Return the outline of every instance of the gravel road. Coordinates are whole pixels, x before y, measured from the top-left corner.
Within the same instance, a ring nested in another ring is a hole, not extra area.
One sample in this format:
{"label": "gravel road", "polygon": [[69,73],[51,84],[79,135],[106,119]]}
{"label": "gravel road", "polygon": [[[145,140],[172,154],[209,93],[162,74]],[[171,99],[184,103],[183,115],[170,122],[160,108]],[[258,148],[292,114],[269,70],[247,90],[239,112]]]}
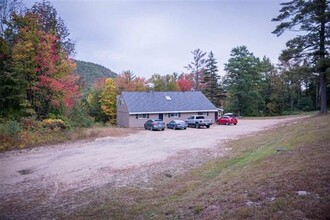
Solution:
{"label": "gravel road", "polygon": [[[175,175],[175,172],[180,172],[181,165],[186,168],[193,167],[209,158],[222,156],[225,151],[225,141],[247,135],[252,135],[269,128],[298,120],[303,117],[287,117],[272,119],[242,119],[237,126],[213,125],[209,129],[203,128],[199,129],[191,128],[184,130],[147,131],[143,130],[125,137],[109,137],[87,142],[80,141],[74,143],[43,147],[27,150],[5,152],[0,154],[0,213],[0,217],[9,218],[39,216],[35,213],[50,210],[60,199],[63,205],[65,196],[87,189],[101,187],[112,182],[115,187],[132,184],[136,181],[143,181],[147,183],[155,173],[170,171],[173,166],[171,175]],[[35,211],[31,211],[33,207]]]}

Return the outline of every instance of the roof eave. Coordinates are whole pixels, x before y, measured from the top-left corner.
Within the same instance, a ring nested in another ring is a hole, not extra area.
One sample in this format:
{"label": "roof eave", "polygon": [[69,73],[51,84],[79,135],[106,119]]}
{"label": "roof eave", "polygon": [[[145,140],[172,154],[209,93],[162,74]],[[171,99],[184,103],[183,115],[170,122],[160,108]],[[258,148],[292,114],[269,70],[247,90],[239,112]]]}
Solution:
{"label": "roof eave", "polygon": [[211,110],[194,110],[178,111],[163,111],[147,112],[148,111],[144,112],[129,112],[130,116],[132,114],[158,114],[173,113],[186,113],[190,112],[188,113],[204,112],[218,112],[218,109],[211,109],[213,110],[209,109]]}

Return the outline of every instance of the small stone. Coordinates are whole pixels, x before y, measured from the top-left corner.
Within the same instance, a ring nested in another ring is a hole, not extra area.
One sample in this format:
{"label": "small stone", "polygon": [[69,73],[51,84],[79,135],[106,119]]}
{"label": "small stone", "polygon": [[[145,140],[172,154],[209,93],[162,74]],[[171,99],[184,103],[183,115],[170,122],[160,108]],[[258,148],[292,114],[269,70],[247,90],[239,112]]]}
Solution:
{"label": "small stone", "polygon": [[247,201],[246,204],[246,205],[251,206],[253,206],[255,203],[251,201]]}
{"label": "small stone", "polygon": [[24,169],[22,170],[16,171],[22,175],[26,175],[34,173],[33,172],[33,170],[29,169]]}
{"label": "small stone", "polygon": [[277,152],[282,152],[286,150],[286,149],[282,147],[279,147],[277,148],[276,149]]}
{"label": "small stone", "polygon": [[165,176],[171,178],[172,178],[172,175],[167,173],[165,173]]}
{"label": "small stone", "polygon": [[300,196],[305,196],[309,194],[307,191],[299,191],[296,193]]}
{"label": "small stone", "polygon": [[274,196],[270,197],[267,197],[267,201],[268,199],[271,203],[272,202],[276,200],[276,197]]}
{"label": "small stone", "polygon": [[252,207],[256,207],[260,205],[260,203],[259,202],[255,202],[248,200],[246,203],[247,206]]}

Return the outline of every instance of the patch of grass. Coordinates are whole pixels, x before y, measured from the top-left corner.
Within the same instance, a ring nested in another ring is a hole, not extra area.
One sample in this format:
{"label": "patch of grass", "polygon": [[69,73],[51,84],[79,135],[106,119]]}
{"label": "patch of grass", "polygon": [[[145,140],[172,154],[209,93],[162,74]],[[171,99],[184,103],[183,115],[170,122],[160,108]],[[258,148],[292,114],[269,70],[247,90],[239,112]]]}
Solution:
{"label": "patch of grass", "polygon": [[[102,189],[103,196],[98,197],[98,203],[84,207],[84,213],[94,218],[147,219],[294,219],[330,219],[330,199],[330,115],[324,115],[310,118],[288,124],[251,136],[232,141],[225,147],[233,149],[222,158],[212,160],[180,176],[165,180],[156,176],[150,190],[139,188]],[[299,195],[298,191],[305,191],[306,195]],[[278,152],[278,148],[284,149]]]}
{"label": "patch of grass", "polygon": [[[78,139],[92,139],[106,137],[116,137],[125,136],[138,132],[138,129],[120,128],[110,126],[108,127],[97,127],[80,129],[80,130],[75,132],[71,137],[73,140]],[[75,135],[79,135],[77,137],[73,136]]]}

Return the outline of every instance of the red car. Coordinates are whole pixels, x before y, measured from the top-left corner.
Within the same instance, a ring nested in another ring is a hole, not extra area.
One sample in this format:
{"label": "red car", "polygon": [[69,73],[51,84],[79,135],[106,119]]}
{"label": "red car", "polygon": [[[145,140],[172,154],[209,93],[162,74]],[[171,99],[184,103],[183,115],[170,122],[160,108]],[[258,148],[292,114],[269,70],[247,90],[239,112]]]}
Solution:
{"label": "red car", "polygon": [[236,125],[238,122],[237,118],[233,115],[226,114],[221,117],[217,119],[217,123],[221,125],[222,124],[226,125],[230,125],[232,124]]}

